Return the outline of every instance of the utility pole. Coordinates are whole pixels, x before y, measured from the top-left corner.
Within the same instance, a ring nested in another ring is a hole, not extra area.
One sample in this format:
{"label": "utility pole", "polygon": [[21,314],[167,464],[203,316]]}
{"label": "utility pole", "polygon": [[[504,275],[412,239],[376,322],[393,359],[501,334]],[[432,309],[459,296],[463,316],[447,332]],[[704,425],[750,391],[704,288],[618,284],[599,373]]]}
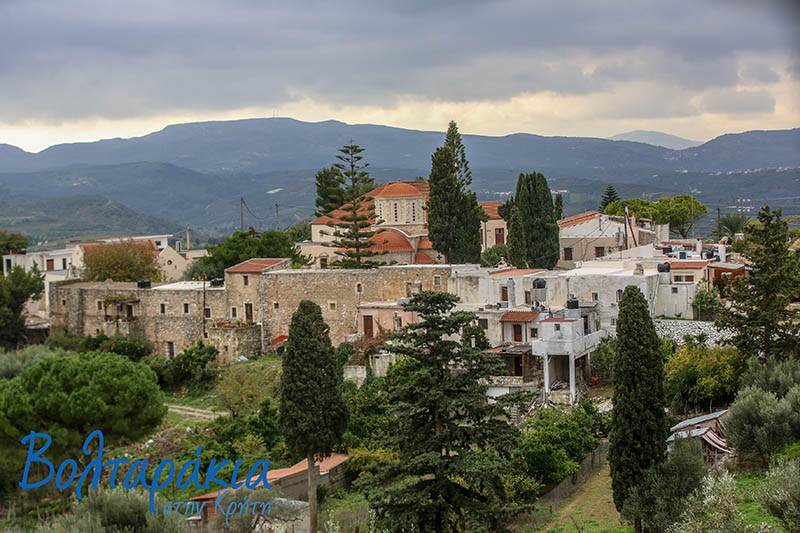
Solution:
{"label": "utility pole", "polygon": [[720,216],[721,218],[720,211],[721,211],[719,207],[717,209],[717,230],[718,238],[721,237],[721,233]]}
{"label": "utility pole", "polygon": [[244,233],[244,201],[243,197],[240,197],[240,216],[241,220],[240,231]]}
{"label": "utility pole", "polygon": [[279,204],[275,202],[276,225],[277,231],[280,231],[281,229],[279,219]]}

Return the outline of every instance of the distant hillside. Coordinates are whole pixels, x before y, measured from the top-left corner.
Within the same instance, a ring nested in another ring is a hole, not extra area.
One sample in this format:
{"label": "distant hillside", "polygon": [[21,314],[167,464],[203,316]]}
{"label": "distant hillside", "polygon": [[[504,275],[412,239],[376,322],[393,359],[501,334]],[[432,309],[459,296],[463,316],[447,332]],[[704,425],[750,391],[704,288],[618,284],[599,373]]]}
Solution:
{"label": "distant hillside", "polygon": [[[171,125],[158,132],[136,138],[56,145],[37,154],[21,153],[6,148],[0,154],[0,163],[6,172],[30,171],[81,165],[109,165],[144,161],[166,163],[203,172],[227,174],[244,172],[253,173],[318,168],[332,163],[339,148],[351,139],[366,149],[365,156],[372,166],[390,168],[429,169],[431,152],[443,142],[444,133],[412,130],[374,125],[350,125],[335,121],[311,123],[285,118],[270,118]],[[567,137],[546,137],[529,134],[515,134],[502,137],[463,135],[471,168],[498,168],[568,172],[580,178],[584,173],[600,170],[660,170],[721,171],[780,166],[800,166],[800,129],[725,135],[698,147],[678,151],[646,144],[593,138]]]}
{"label": "distant hillside", "polygon": [[616,135],[608,139],[613,140],[619,140],[646,143],[655,146],[665,147],[674,150],[681,150],[704,144],[699,141],[695,141],[668,134],[662,132],[641,130],[635,130]]}
{"label": "distant hillside", "polygon": [[127,234],[146,234],[169,233],[180,230],[180,226],[173,222],[140,213],[107,198],[99,196],[74,196],[56,198],[29,203],[15,204],[0,202],[0,229],[23,233],[34,243],[46,240],[55,240],[81,236],[97,236]]}

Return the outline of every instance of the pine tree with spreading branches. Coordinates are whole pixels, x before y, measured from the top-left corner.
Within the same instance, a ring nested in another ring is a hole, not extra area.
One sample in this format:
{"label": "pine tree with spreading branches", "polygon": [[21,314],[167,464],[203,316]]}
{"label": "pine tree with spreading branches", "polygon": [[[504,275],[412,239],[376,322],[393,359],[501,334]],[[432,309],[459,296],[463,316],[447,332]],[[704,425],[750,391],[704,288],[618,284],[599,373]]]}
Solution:
{"label": "pine tree with spreading branches", "polygon": [[613,202],[618,202],[620,199],[613,185],[609,184],[605,190],[600,202],[599,209],[599,213],[604,213],[607,206]]}
{"label": "pine tree with spreading branches", "polygon": [[716,323],[718,328],[732,330],[734,334],[730,341],[743,354],[750,357],[773,357],[779,359],[790,357],[800,358],[800,312],[789,304],[800,295],[800,253],[790,251],[788,245],[788,222],[782,218],[780,209],[773,211],[765,204],[758,214],[758,224],[749,225],[743,254],[751,264],[750,276],[739,276],[726,284],[725,291],[730,305],[719,306]]}
{"label": "pine tree with spreading branches", "polygon": [[306,457],[308,461],[308,496],[311,518],[311,531],[317,531],[317,507],[316,492],[319,473],[314,461],[331,454],[334,446],[339,443],[346,429],[349,417],[348,407],[341,395],[339,370],[329,335],[329,328],[323,319],[320,306],[308,300],[302,300],[291,320],[287,345],[282,364],[279,427],[288,448],[292,454]]}
{"label": "pine tree with spreading branches", "polygon": [[371,249],[377,244],[371,238],[382,231],[371,229],[375,219],[375,210],[369,204],[365,194],[376,186],[374,181],[364,169],[368,167],[368,163],[361,163],[364,149],[351,142],[339,150],[340,154],[336,156],[339,161],[332,166],[340,174],[345,204],[341,208],[346,214],[340,216],[336,222],[328,222],[328,225],[335,228],[332,234],[336,239],[323,245],[337,248],[335,253],[342,258],[332,263],[336,266],[347,268],[368,268],[382,264],[369,258],[380,255]]}
{"label": "pine tree with spreading branches", "polygon": [[343,180],[341,174],[334,166],[324,168],[318,171],[315,178],[317,197],[315,203],[317,209],[316,216],[323,216],[340,207],[345,203],[344,199]]}
{"label": "pine tree with spreading branches", "polygon": [[[613,364],[614,388],[609,457],[614,502],[618,511],[622,511],[625,502],[633,488],[641,483],[649,469],[664,458],[666,448],[667,426],[664,410],[665,405],[663,379],[664,375],[664,363],[659,340],[644,295],[636,286],[631,285],[626,288],[620,301],[617,328],[616,353]],[[635,524],[637,531],[641,531],[641,523],[637,520]]]}

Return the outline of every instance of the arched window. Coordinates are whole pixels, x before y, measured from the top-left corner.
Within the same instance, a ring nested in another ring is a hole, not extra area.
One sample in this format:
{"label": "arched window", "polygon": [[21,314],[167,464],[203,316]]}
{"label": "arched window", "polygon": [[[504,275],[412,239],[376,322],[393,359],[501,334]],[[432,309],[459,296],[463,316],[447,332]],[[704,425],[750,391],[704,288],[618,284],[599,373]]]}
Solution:
{"label": "arched window", "polygon": [[356,285],[356,292],[360,294],[361,293],[363,292],[363,288],[362,283],[358,282]]}
{"label": "arched window", "polygon": [[618,303],[621,299],[623,294],[623,290],[622,289],[618,289],[616,292],[616,300]]}
{"label": "arched window", "polygon": [[394,205],[394,221],[397,222],[399,221],[398,210],[398,203],[395,202]]}
{"label": "arched window", "polygon": [[416,222],[416,203],[414,202],[413,201],[411,206],[412,208],[412,222]]}

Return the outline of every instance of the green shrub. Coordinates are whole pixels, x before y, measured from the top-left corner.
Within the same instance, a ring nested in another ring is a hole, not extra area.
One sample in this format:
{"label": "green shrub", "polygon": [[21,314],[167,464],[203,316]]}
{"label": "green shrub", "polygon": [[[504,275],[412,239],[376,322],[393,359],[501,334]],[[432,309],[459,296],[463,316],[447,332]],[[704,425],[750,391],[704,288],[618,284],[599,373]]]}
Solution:
{"label": "green shrub", "polygon": [[792,400],[800,396],[800,386],[795,386],[785,398],[778,398],[774,393],[750,386],[741,390],[735,402],[731,405],[726,423],[726,431],[729,443],[736,449],[742,452],[766,456],[779,450],[788,444],[800,440],[800,434],[793,433],[800,425],[800,411],[793,409]]}
{"label": "green shrub", "polygon": [[800,531],[800,459],[782,459],[775,462],[767,474],[767,481],[759,487],[755,495],[755,499],[774,515],[780,519],[787,531]]}
{"label": "green shrub", "polygon": [[598,378],[602,381],[613,381],[613,366],[614,356],[616,352],[616,339],[611,337],[604,337],[591,356],[591,366],[592,376]]}
{"label": "green shrub", "polygon": [[272,449],[281,439],[281,435],[279,431],[278,422],[279,413],[278,408],[278,401],[272,398],[268,397],[261,401],[258,412],[248,418],[248,428],[251,433],[259,438],[260,442],[268,449]]}
{"label": "green shrub", "polygon": [[800,359],[788,359],[781,361],[773,360],[759,361],[754,359],[750,361],[748,368],[742,378],[742,385],[755,387],[775,394],[779,397],[785,396],[791,388],[800,383]]}
{"label": "green shrub", "polygon": [[33,345],[19,351],[11,351],[5,352],[0,349],[0,379],[11,379],[18,375],[21,371],[36,364],[40,361],[48,357],[63,357],[69,353],[62,348],[45,345]]}
{"label": "green shrub", "polygon": [[385,464],[398,461],[399,454],[394,450],[383,448],[378,448],[373,450],[363,447],[350,448],[347,452],[349,457],[347,464],[349,471],[359,474],[367,469],[372,465],[379,464]]}
{"label": "green shrub", "polygon": [[[115,335],[115,336],[106,338],[100,342],[99,351],[116,353],[127,357],[133,361],[136,362],[152,354],[154,349],[153,343],[143,337]],[[96,341],[103,334],[101,333],[93,340]],[[90,341],[93,345],[96,342]]]}
{"label": "green shrub", "polygon": [[678,411],[684,411],[697,406],[711,408],[711,404],[730,401],[739,387],[741,377],[745,369],[745,360],[735,347],[718,347],[710,348],[701,343],[692,343],[682,347],[669,358],[665,366],[665,393],[672,409]]}
{"label": "green shrub", "polygon": [[79,351],[83,345],[84,338],[76,334],[68,332],[61,333],[52,333],[47,340],[47,345],[53,348],[58,348],[69,351]]}

